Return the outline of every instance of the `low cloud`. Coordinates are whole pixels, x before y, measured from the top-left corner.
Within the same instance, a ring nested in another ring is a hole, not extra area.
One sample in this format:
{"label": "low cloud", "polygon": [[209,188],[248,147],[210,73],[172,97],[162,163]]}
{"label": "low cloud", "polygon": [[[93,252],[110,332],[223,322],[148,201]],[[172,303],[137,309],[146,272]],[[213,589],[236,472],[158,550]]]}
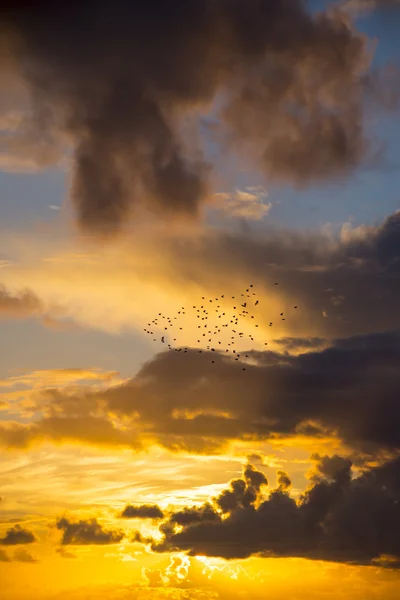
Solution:
{"label": "low cloud", "polygon": [[30,554],[27,550],[23,548],[20,548],[14,552],[13,559],[14,561],[26,563],[35,563],[39,562],[37,558]]}
{"label": "low cloud", "polygon": [[266,216],[270,211],[273,203],[264,201],[268,194],[266,189],[261,186],[249,187],[244,190],[238,190],[234,193],[227,193],[221,192],[213,194],[210,199],[210,208],[228,217],[239,218],[250,220],[260,220]]}
{"label": "low cloud", "polygon": [[154,552],[184,551],[193,556],[199,555],[235,559],[242,559],[254,555],[269,557],[297,557],[362,565],[378,564],[385,567],[400,568],[400,544],[397,532],[400,526],[400,460],[397,459],[354,476],[351,461],[337,455],[318,457],[315,472],[310,485],[297,502],[289,495],[290,480],[286,473],[278,474],[278,487],[266,493],[267,481],[264,474],[250,465],[245,466],[242,478],[231,481],[229,487],[210,503],[191,510],[198,518],[184,520],[175,518],[179,513],[173,513],[159,527],[164,539],[150,544]]}
{"label": "low cloud", "polygon": [[30,290],[25,290],[18,294],[14,294],[7,290],[4,286],[0,285],[0,317],[5,316],[22,318],[41,315],[44,311],[44,306],[40,299]]}
{"label": "low cloud", "polygon": [[36,541],[36,539],[32,532],[23,528],[17,525],[7,531],[4,537],[0,538],[0,544],[9,546],[13,545],[28,544],[32,543]]}
{"label": "low cloud", "polygon": [[131,505],[127,505],[120,515],[121,518],[131,519],[135,518],[144,519],[160,519],[164,517],[163,513],[160,508],[156,505],[141,505],[135,506]]}
{"label": "low cloud", "polygon": [[71,552],[62,546],[58,548],[56,548],[56,552],[63,558],[68,559],[76,559],[77,557],[77,555]]}
{"label": "low cloud", "polygon": [[84,520],[72,521],[65,517],[57,520],[56,524],[56,528],[62,532],[61,545],[106,545],[119,543],[124,537],[124,533],[119,530],[110,530],[104,529],[100,523],[95,518],[88,520]]}

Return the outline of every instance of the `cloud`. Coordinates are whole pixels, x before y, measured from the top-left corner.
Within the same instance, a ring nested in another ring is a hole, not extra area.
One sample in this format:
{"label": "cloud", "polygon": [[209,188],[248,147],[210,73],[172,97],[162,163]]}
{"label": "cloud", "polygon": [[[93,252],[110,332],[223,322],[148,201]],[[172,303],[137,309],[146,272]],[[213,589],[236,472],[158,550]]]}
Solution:
{"label": "cloud", "polygon": [[24,529],[21,526],[17,525],[7,531],[4,537],[0,538],[0,545],[10,545],[29,544],[35,542],[36,540],[35,536],[28,530]]}
{"label": "cloud", "polygon": [[277,483],[280,490],[285,491],[287,490],[292,486],[290,478],[286,472],[279,470],[277,472]]}
{"label": "cloud", "polygon": [[59,387],[71,385],[85,381],[91,381],[100,383],[105,382],[111,383],[114,380],[119,381],[119,373],[115,371],[108,371],[104,372],[96,368],[90,368],[86,369],[80,368],[61,368],[59,369],[46,369],[38,370],[14,376],[9,377],[0,381],[0,388],[10,388],[17,385],[30,386],[34,388]]}
{"label": "cloud", "polygon": [[272,340],[272,344],[285,351],[290,353],[315,350],[325,348],[323,347],[329,346],[329,340],[317,337],[304,338],[284,337]]}
{"label": "cloud", "polygon": [[121,518],[125,518],[130,519],[134,518],[147,519],[160,519],[164,517],[163,513],[157,505],[141,505],[135,506],[131,505],[127,505],[120,515]]}
{"label": "cloud", "polygon": [[30,290],[25,290],[20,293],[15,295],[13,294],[0,284],[0,316],[7,316],[21,318],[39,315],[43,313],[44,309],[43,305],[39,298]]}
{"label": "cloud", "polygon": [[62,546],[58,548],[56,548],[56,552],[63,558],[70,559],[76,559],[77,557],[77,555],[67,550],[63,547]]}
{"label": "cloud", "polygon": [[400,568],[400,545],[397,533],[400,526],[400,459],[396,459],[381,466],[369,469],[353,478],[351,461],[337,455],[320,457],[312,483],[297,502],[289,494],[289,479],[287,475],[279,475],[277,488],[265,495],[264,487],[267,483],[264,474],[249,465],[245,466],[243,478],[230,481],[230,486],[214,499],[212,507],[207,503],[207,510],[198,509],[198,514],[204,518],[179,523],[180,529],[176,529],[177,522],[173,512],[159,528],[163,536],[162,541],[153,541],[151,547],[154,552],[184,551],[191,555],[219,557],[228,559],[245,558],[254,555],[269,557],[298,557],[363,565],[377,564],[383,556],[388,557],[383,565],[392,568]]}
{"label": "cloud", "polygon": [[57,520],[55,527],[63,532],[61,540],[61,545],[103,545],[119,543],[124,537],[124,532],[117,530],[105,530],[96,519],[72,521],[65,517]]}
{"label": "cloud", "polygon": [[[165,252],[177,278],[181,272],[190,280],[208,287],[211,294],[217,290],[232,290],[234,281],[238,288],[252,281],[260,299],[258,318],[266,337],[279,330],[279,337],[287,336],[287,329],[290,321],[292,338],[295,331],[302,332],[295,337],[337,337],[400,328],[400,314],[397,308],[400,297],[400,211],[385,218],[379,226],[356,229],[344,227],[340,239],[333,235],[300,233],[292,230],[280,231],[268,230],[264,233],[212,232],[201,234],[192,243],[186,242],[182,253],[182,243],[171,241],[165,243]],[[281,311],[286,312],[285,328],[279,317]],[[293,305],[301,305],[301,316],[293,311]],[[273,320],[273,329],[267,328]],[[279,287],[273,285],[275,281],[279,282]]]}
{"label": "cloud", "polygon": [[387,8],[400,8],[400,0],[343,0],[340,4],[341,8],[353,13],[359,14],[368,13],[378,9]]}
{"label": "cloud", "polygon": [[11,558],[9,556],[4,550],[0,549],[0,562],[11,562]]}
{"label": "cloud", "polygon": [[82,228],[108,234],[120,228],[126,217],[145,208],[165,215],[195,217],[208,193],[208,166],[203,159],[201,145],[184,136],[186,120],[207,113],[216,97],[226,99],[223,109],[218,115],[222,136],[229,147],[247,152],[247,146],[269,178],[303,184],[344,174],[356,167],[369,151],[364,129],[364,99],[369,87],[362,76],[371,61],[364,36],[354,30],[339,12],[309,13],[301,0],[268,3],[258,0],[247,3],[174,0],[173,7],[157,0],[138,5],[118,0],[111,11],[87,0],[83,2],[33,3],[8,10],[2,26],[3,50],[31,91],[32,115],[12,147],[33,148],[32,140],[42,140],[38,160],[42,165],[55,163],[64,144],[72,149],[73,182],[71,192]]}
{"label": "cloud", "polygon": [[23,548],[19,548],[14,552],[13,559],[14,561],[28,563],[37,563],[38,559],[31,555],[27,550]]}
{"label": "cloud", "polygon": [[64,312],[62,308],[54,304],[46,306],[44,302],[30,289],[26,289],[16,292],[8,290],[5,286],[0,283],[0,318],[15,318],[22,319],[34,317],[40,319],[42,324],[49,328],[60,330],[67,330],[77,328],[76,324],[72,322],[63,320]]}
{"label": "cloud", "polygon": [[36,418],[28,424],[3,423],[0,429],[0,442],[8,447],[22,447],[44,441],[78,441],[96,445],[123,446],[139,449],[157,442],[168,449],[204,453],[222,453],[227,443],[233,440],[282,440],[301,435],[313,439],[329,436],[340,439],[348,448],[370,456],[400,451],[400,412],[398,406],[398,391],[400,383],[400,330],[334,340],[328,348],[297,355],[282,354],[271,351],[251,352],[248,359],[242,358],[238,363],[224,353],[202,352],[193,349],[184,354],[177,352],[161,353],[143,366],[135,378],[101,390],[84,387],[66,392],[62,389],[42,389],[31,407]]}
{"label": "cloud", "polygon": [[267,196],[267,192],[261,185],[259,190],[251,187],[244,190],[236,190],[234,194],[220,192],[213,194],[210,198],[210,208],[230,217],[243,218],[250,220],[259,220],[266,216],[270,211],[272,207],[272,202],[267,203],[262,200]]}
{"label": "cloud", "polygon": [[[83,252],[61,252],[53,246],[41,248],[36,264],[4,271],[3,281],[11,290],[27,285],[57,315],[54,305],[61,305],[59,313],[84,326],[116,333],[128,327],[136,327],[140,332],[162,310],[169,315],[183,305],[195,305],[201,295],[216,297],[225,292],[224,306],[230,310],[233,304],[228,299],[253,281],[260,302],[254,313],[259,325],[259,335],[254,337],[259,348],[266,339],[271,349],[277,349],[272,341],[282,337],[329,339],[400,328],[400,315],[397,308],[400,295],[399,273],[400,257],[399,237],[400,211],[389,216],[377,226],[353,228],[346,224],[338,235],[327,231],[308,233],[289,229],[279,230],[269,227],[264,231],[247,230],[226,232],[219,228],[196,227],[178,231],[156,225],[139,229],[131,240],[122,240],[94,256],[83,256]],[[182,345],[195,345],[197,340],[193,322],[176,336]],[[286,320],[282,321],[279,314],[286,311]]]}

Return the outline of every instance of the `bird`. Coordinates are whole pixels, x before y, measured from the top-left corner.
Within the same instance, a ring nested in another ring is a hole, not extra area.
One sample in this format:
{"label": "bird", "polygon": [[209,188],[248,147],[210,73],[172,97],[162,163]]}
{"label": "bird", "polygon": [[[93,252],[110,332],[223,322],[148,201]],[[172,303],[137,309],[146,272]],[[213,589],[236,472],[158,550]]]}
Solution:
{"label": "bird", "polygon": [[257,306],[259,302],[258,299],[257,301],[256,299],[255,306]]}

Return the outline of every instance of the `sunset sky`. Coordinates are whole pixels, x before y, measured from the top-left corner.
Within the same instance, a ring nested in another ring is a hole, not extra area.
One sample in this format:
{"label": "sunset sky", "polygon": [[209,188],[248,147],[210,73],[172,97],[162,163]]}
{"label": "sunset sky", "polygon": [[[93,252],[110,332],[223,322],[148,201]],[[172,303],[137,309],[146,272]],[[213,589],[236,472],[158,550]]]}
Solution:
{"label": "sunset sky", "polygon": [[400,597],[400,79],[400,2],[393,0],[146,0],[8,1],[0,16],[0,598],[11,600],[394,600]]}

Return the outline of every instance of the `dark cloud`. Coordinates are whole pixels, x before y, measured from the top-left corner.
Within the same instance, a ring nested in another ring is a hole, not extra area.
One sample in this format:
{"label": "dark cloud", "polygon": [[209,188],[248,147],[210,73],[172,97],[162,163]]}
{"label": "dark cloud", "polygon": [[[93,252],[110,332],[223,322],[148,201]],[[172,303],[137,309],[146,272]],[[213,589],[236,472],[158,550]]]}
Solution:
{"label": "dark cloud", "polygon": [[102,525],[94,518],[89,520],[84,520],[72,521],[67,518],[59,518],[56,523],[56,527],[63,532],[61,543],[63,545],[103,545],[119,543],[124,537],[124,533],[119,530],[109,530],[103,529]]}
{"label": "dark cloud", "polygon": [[133,209],[142,206],[167,214],[195,215],[206,192],[207,171],[198,146],[189,145],[182,132],[191,109],[206,111],[219,92],[226,101],[219,120],[223,137],[236,150],[246,141],[270,179],[305,183],[346,173],[357,165],[369,151],[364,132],[364,97],[367,89],[362,75],[368,65],[366,42],[337,12],[310,14],[303,0],[283,0],[277,2],[230,0],[174,0],[168,3],[158,0],[142,3],[118,0],[111,5],[85,0],[55,3],[42,1],[12,3],[3,16],[4,46],[18,61],[33,98],[34,120],[28,127],[29,139],[35,127],[46,140],[57,139],[61,130],[72,143],[74,171],[72,193],[82,227],[105,233],[113,232]]}
{"label": "dark cloud", "polygon": [[11,562],[11,558],[10,557],[4,550],[0,549],[0,562]]}
{"label": "dark cloud", "polygon": [[198,507],[198,506],[187,507],[175,512],[170,516],[169,521],[170,524],[174,524],[180,526],[185,526],[194,523],[198,522],[202,522],[210,520],[215,520],[217,517],[211,504],[207,503],[202,506]]}
{"label": "dark cloud", "polygon": [[[142,367],[134,378],[100,391],[83,387],[77,393],[54,388],[35,394],[35,420],[28,424],[10,422],[0,426],[0,442],[7,447],[23,447],[36,442],[81,440],[94,445],[125,446],[139,449],[155,442],[170,449],[204,453],[222,452],[227,441],[235,439],[264,440],[303,435],[313,437],[336,436],[359,454],[396,453],[400,450],[400,415],[398,390],[400,385],[400,212],[390,216],[379,226],[343,232],[341,240],[298,235],[276,236],[209,234],[199,240],[182,241],[179,248],[166,242],[165,251],[180,278],[221,290],[228,289],[233,276],[252,282],[260,300],[259,322],[273,350],[262,352],[248,349],[248,358],[235,362],[226,353],[189,350],[185,353],[173,352],[160,353]],[[280,345],[268,325],[272,319],[279,328],[279,301],[293,332],[315,329],[321,336],[284,338]],[[269,297],[276,306],[275,315],[271,314]],[[124,427],[115,425],[119,418]]]}
{"label": "dark cloud", "polygon": [[[8,425],[0,429],[2,442],[10,447],[45,440],[80,440],[88,442],[139,447],[155,442],[175,451],[208,452],[221,452],[228,441],[233,439],[266,440],[302,435],[316,437],[337,436],[349,447],[361,454],[396,453],[400,451],[400,416],[398,391],[400,387],[400,330],[335,340],[329,348],[295,356],[270,352],[252,352],[252,362],[246,364],[246,372],[242,372],[242,366],[223,354],[189,351],[183,356],[174,352],[160,354],[143,366],[136,377],[120,385],[99,391],[83,389],[78,393],[65,395],[62,390],[45,390],[37,400],[37,413],[44,417],[29,425]],[[98,414],[97,419],[109,424],[106,440],[92,431],[94,409]],[[123,437],[117,427],[111,427],[110,418],[123,420],[125,429]],[[185,418],[186,412],[193,413],[192,419]]]}
{"label": "dark cloud", "polygon": [[[272,352],[259,353],[257,364],[248,364],[246,373],[233,361],[223,356],[215,356],[213,366],[206,354],[202,358],[195,352],[186,354],[184,366],[178,353],[161,354],[142,368],[136,379],[102,394],[111,413],[126,418],[130,416],[140,423],[144,432],[152,432],[157,440],[169,447],[201,451],[211,439],[216,447],[229,439],[271,439],[277,436],[290,436],[299,433],[314,436],[324,436],[328,433],[337,435],[349,445],[365,451],[383,448],[394,451],[400,450],[400,416],[398,391],[400,383],[400,332],[391,332],[338,340],[327,350],[286,357]],[[199,414],[191,419],[176,417],[175,410],[188,410]],[[92,402],[97,393],[88,395],[88,402]]]}
{"label": "dark cloud", "polygon": [[5,545],[12,545],[27,544],[35,542],[36,540],[35,536],[29,530],[23,529],[21,526],[17,525],[7,531],[4,537],[0,538],[0,544]]}
{"label": "dark cloud", "polygon": [[[262,233],[208,232],[193,241],[167,242],[165,249],[174,268],[175,276],[198,283],[211,291],[232,289],[232,280],[243,282],[253,281],[260,298],[260,321],[266,328],[269,340],[279,326],[279,311],[270,309],[271,301],[276,299],[291,325],[290,332],[298,332],[297,338],[334,338],[400,328],[400,312],[398,308],[400,300],[400,210],[375,227],[343,228],[340,236],[305,234],[291,230],[277,231],[270,229]],[[267,329],[270,321],[274,321],[274,327]],[[297,313],[293,308],[294,304],[299,306]],[[275,281],[279,281],[279,287],[274,286]]]}
{"label": "dark cloud", "polygon": [[[258,485],[254,489],[254,478],[265,483],[264,475],[250,466],[252,473],[250,480],[245,470],[243,478],[232,481],[228,490],[223,491],[206,509],[198,507],[198,515],[204,514],[204,518],[179,523],[182,528],[178,531],[175,526],[177,522],[174,513],[159,527],[164,539],[151,544],[152,550],[158,552],[184,551],[192,555],[205,555],[229,559],[244,558],[254,555],[274,557],[299,557],[365,565],[379,564],[395,568],[400,567],[400,541],[397,533],[400,526],[400,458],[381,466],[369,469],[354,478],[351,468],[351,462],[339,456],[327,457],[320,457],[312,484],[296,502],[282,484],[290,481],[287,475],[278,477],[279,485],[266,496]],[[227,493],[231,499],[228,506],[224,505]]]}
{"label": "dark cloud", "polygon": [[63,547],[62,546],[58,548],[56,548],[56,552],[63,558],[70,559],[76,559],[77,557],[77,555],[67,550]]}
{"label": "dark cloud", "polygon": [[164,517],[163,513],[160,508],[156,505],[141,505],[135,506],[131,505],[127,505],[120,515],[121,518],[125,518],[129,519],[133,518],[148,519],[160,519]]}
{"label": "dark cloud", "polygon": [[341,7],[353,13],[367,13],[378,9],[387,8],[400,8],[400,0],[342,0],[340,3]]}

